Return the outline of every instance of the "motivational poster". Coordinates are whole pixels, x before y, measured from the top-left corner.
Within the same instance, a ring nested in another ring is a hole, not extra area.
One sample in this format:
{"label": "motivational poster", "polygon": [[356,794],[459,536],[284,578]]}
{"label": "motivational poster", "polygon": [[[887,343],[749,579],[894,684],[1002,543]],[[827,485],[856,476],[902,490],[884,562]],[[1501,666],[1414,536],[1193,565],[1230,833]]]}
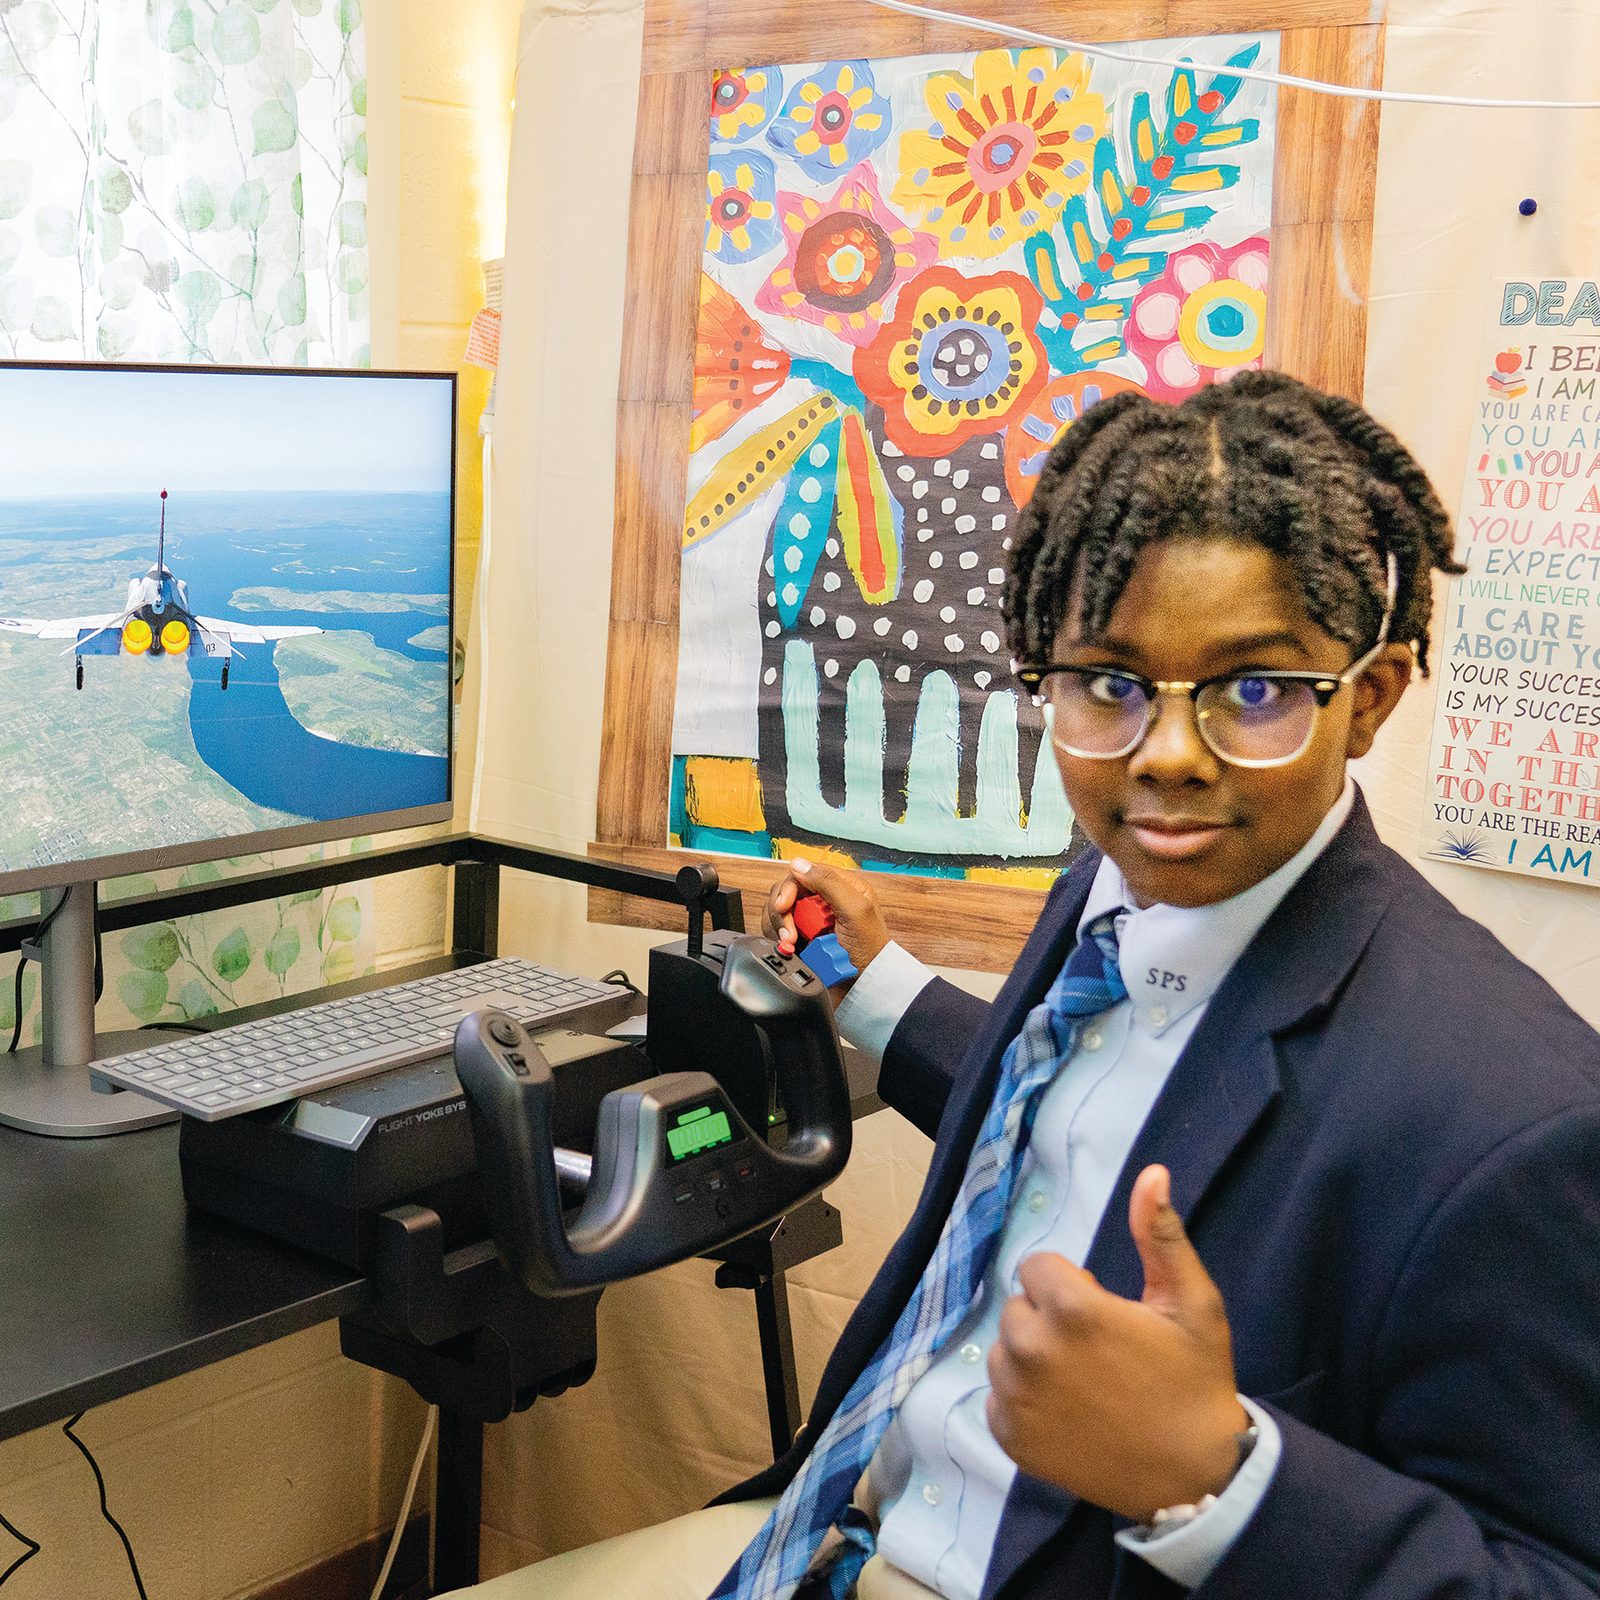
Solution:
{"label": "motivational poster", "polygon": [[1600,886],[1600,289],[1593,280],[1550,279],[1506,282],[1498,288],[1472,403],[1473,418],[1460,506],[1457,554],[1468,570],[1451,581],[1438,659],[1440,681],[1428,774],[1424,851],[1430,858]]}

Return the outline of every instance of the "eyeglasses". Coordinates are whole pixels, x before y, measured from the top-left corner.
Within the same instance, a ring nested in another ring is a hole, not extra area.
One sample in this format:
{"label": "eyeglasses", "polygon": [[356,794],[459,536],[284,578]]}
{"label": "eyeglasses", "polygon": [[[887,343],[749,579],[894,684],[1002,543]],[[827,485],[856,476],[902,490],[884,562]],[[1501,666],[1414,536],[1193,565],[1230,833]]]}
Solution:
{"label": "eyeglasses", "polygon": [[1199,681],[1157,681],[1119,668],[1049,665],[1017,667],[1014,675],[1046,713],[1052,741],[1067,754],[1086,759],[1116,759],[1131,754],[1147,736],[1160,695],[1186,695],[1193,704],[1197,732],[1209,750],[1225,763],[1248,768],[1269,768],[1295,761],[1311,743],[1318,714],[1341,688],[1357,680],[1387,645],[1397,586],[1396,561],[1389,554],[1386,604],[1376,644],[1339,675],[1302,671],[1254,670],[1230,673]]}

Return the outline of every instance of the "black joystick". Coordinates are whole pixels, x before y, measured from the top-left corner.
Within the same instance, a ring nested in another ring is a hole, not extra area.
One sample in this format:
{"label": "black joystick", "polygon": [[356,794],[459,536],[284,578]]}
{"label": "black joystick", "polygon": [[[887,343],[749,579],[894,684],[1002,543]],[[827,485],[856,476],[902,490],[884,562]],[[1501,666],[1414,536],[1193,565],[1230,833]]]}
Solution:
{"label": "black joystick", "polygon": [[718,1002],[736,1008],[763,1034],[788,1111],[789,1137],[784,1150],[774,1150],[750,1127],[711,1075],[697,1070],[668,1073],[608,1094],[601,1102],[590,1183],[582,1208],[569,1225],[564,1219],[551,1124],[554,1090],[551,1068],[535,1042],[505,1013],[481,1011],[464,1018],[455,1037],[455,1064],[471,1117],[485,1199],[498,1252],[513,1275],[537,1294],[574,1294],[714,1249],[786,1213],[836,1177],[848,1159],[851,1135],[849,1097],[832,1012],[820,981],[766,939],[742,935],[727,943]]}

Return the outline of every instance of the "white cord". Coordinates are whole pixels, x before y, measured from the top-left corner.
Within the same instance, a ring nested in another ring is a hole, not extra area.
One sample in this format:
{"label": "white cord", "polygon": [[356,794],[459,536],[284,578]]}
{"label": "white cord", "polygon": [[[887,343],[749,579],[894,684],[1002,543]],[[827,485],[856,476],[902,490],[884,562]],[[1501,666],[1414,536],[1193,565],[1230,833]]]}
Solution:
{"label": "white cord", "polygon": [[438,1413],[438,1407],[429,1405],[421,1442],[414,1462],[395,1526],[384,1561],[370,1599],[379,1600],[386,1585],[403,1535],[408,1521],[417,1485],[433,1439]]}
{"label": "white cord", "polygon": [[[1336,83],[1251,68],[1216,66],[1216,74],[1317,92],[1332,96],[1376,101],[1455,106],[1479,109],[1600,109],[1600,100],[1571,101],[1504,98],[1477,98],[1391,90]],[[1049,46],[1120,62],[1173,69],[1211,64],[1134,53],[1106,46],[1067,39],[1008,24],[918,4],[910,0],[867,0],[868,4],[933,22],[960,25],[1016,41]]]}

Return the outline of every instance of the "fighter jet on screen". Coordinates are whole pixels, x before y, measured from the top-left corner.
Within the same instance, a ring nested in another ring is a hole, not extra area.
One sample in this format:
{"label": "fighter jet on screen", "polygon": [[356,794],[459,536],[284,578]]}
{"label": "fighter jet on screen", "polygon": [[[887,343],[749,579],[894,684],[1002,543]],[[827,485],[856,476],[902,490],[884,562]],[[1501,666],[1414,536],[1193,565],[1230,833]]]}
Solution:
{"label": "fighter jet on screen", "polygon": [[157,562],[145,574],[131,579],[124,607],[120,612],[49,620],[0,617],[0,630],[46,639],[73,640],[64,654],[75,654],[76,688],[84,688],[84,655],[175,656],[187,655],[222,660],[221,690],[227,690],[232,656],[244,654],[237,644],[263,644],[282,639],[320,634],[324,630],[314,626],[255,627],[244,623],[198,616],[191,607],[187,585],[174,577],[164,560],[164,534],[167,491],[163,488]]}

